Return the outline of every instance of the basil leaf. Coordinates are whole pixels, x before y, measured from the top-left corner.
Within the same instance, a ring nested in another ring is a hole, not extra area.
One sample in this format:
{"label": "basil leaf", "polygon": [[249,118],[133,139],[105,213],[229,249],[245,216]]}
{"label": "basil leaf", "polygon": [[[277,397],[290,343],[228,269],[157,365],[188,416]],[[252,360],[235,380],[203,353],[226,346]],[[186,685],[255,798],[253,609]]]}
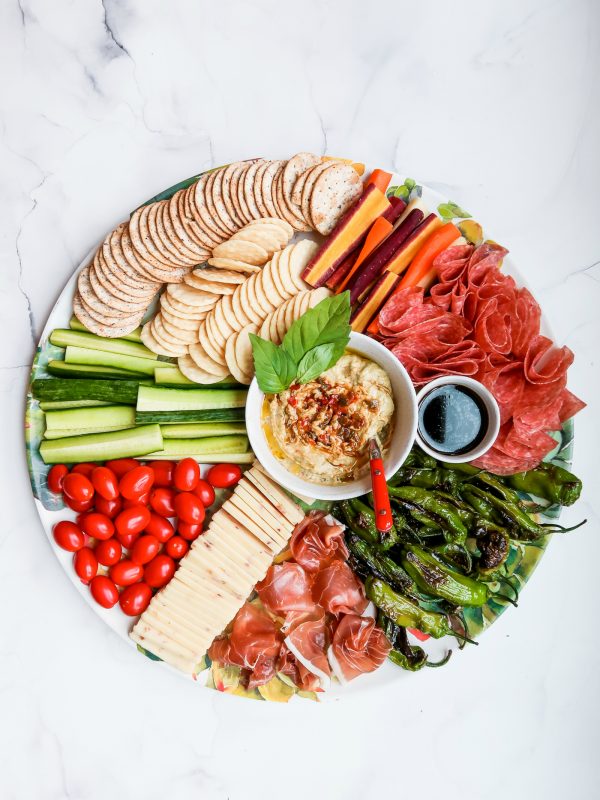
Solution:
{"label": "basil leaf", "polygon": [[290,327],[283,340],[282,346],[297,366],[307,352],[323,344],[327,344],[331,342],[343,342],[344,349],[347,346],[351,331],[349,323],[350,315],[350,295],[348,291],[326,298],[304,314]]}
{"label": "basil leaf", "polygon": [[298,366],[296,379],[298,383],[303,384],[315,379],[324,372],[336,363],[344,352],[346,345],[340,341],[319,345],[306,353],[301,360]]}
{"label": "basil leaf", "polygon": [[287,389],[294,380],[296,372],[296,365],[283,348],[277,346],[270,341],[265,340],[253,334],[249,334],[252,346],[256,377],[260,388],[264,393],[275,394]]}

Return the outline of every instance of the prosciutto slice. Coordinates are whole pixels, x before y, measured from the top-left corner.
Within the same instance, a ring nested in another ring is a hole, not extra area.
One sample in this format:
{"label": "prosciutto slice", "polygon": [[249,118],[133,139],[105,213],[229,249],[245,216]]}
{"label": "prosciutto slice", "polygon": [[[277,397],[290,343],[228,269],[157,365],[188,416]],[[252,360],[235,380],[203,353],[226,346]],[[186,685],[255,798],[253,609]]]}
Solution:
{"label": "prosciutto slice", "polygon": [[239,666],[245,670],[244,683],[249,689],[265,683],[272,678],[276,670],[276,662],[281,648],[282,636],[275,623],[266,613],[255,605],[247,602],[235,616],[229,636],[219,637],[212,644],[208,652],[210,658],[220,663]]}
{"label": "prosciutto slice", "polygon": [[334,615],[355,613],[360,614],[364,611],[368,604],[362,584],[346,562],[337,560],[318,572],[314,580],[312,591],[313,600],[324,609]]}
{"label": "prosciutto slice", "polygon": [[322,680],[330,676],[331,671],[326,652],[331,642],[330,629],[324,610],[320,608],[317,613],[307,617],[302,621],[296,624],[286,637],[285,644],[296,656],[297,661]]}
{"label": "prosciutto slice", "polygon": [[295,527],[290,544],[290,549],[295,561],[303,567],[308,573],[315,573],[321,568],[327,566],[335,559],[347,560],[348,552],[344,540],[344,529],[342,525],[334,521],[332,517],[326,516],[323,512],[312,511]]}
{"label": "prosciutto slice", "polygon": [[313,611],[315,604],[312,597],[312,579],[301,564],[289,561],[284,563],[271,565],[264,579],[256,585],[256,590],[265,607],[274,614],[283,615],[289,612],[298,612]]}
{"label": "prosciutto slice", "polygon": [[337,671],[341,673],[340,678],[348,681],[361,674],[374,671],[384,662],[391,648],[390,644],[382,630],[376,626],[375,622],[372,618],[364,617],[354,614],[348,614],[341,618],[334,635],[331,650],[333,656],[332,661],[335,665]]}

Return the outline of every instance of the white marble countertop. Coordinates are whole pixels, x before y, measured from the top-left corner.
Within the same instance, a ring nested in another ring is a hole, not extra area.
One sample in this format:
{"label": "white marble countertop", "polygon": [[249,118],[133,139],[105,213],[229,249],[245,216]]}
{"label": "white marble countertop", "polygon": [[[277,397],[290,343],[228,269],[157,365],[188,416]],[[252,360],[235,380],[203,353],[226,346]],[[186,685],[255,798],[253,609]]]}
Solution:
{"label": "white marble countertop", "polygon": [[[140,798],[226,800],[440,796],[447,798],[592,798],[600,777],[597,743],[600,655],[597,632],[600,494],[597,349],[600,338],[600,194],[599,9],[594,0],[515,0],[427,4],[400,2],[217,2],[117,0],[8,0],[0,6],[1,315],[4,344],[0,357],[3,436],[0,547],[0,798],[21,800]],[[47,315],[67,278],[91,246],[139,201],[204,167],[251,155],[284,156],[303,148],[394,167],[443,191],[477,215],[495,237],[509,247],[553,324],[557,339],[576,352],[570,387],[590,402],[576,423],[575,470],[586,480],[585,497],[565,520],[590,519],[585,529],[555,539],[516,611],[509,610],[475,648],[467,649],[443,669],[400,678],[394,687],[326,705],[253,703],[203,690],[147,662],[118,639],[73,591],[48,546],[31,499],[23,449],[24,392],[32,353]]]}

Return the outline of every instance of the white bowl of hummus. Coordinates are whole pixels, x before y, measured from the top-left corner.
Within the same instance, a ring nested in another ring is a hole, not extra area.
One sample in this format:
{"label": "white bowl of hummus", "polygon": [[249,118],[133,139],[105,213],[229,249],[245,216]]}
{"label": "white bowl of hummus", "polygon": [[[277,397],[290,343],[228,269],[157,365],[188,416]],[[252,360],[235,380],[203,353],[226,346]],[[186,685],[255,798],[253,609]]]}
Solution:
{"label": "white bowl of hummus", "polygon": [[367,440],[376,436],[381,447],[386,478],[390,478],[403,463],[415,440],[417,424],[417,405],[415,391],[407,372],[397,358],[380,343],[362,334],[352,332],[347,350],[334,366],[309,383],[293,385],[278,395],[264,395],[255,378],[250,385],[246,408],[246,425],[252,449],[267,472],[282,486],[302,499],[341,500],[365,494],[371,489]]}

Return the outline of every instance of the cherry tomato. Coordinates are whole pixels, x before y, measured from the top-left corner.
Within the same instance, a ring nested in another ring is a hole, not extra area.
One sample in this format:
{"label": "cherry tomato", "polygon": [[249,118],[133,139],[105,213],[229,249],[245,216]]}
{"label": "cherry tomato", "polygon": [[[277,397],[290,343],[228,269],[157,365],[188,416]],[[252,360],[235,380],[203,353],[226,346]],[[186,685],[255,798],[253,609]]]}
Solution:
{"label": "cherry tomato", "polygon": [[113,500],[108,500],[98,494],[95,498],[95,510],[113,520],[122,509],[123,505],[121,498],[118,497]]}
{"label": "cherry tomato", "polygon": [[242,474],[241,469],[238,465],[232,464],[217,464],[210,468],[206,476],[209,483],[216,488],[228,488],[234,486],[240,479]]}
{"label": "cherry tomato", "polygon": [[175,467],[173,477],[173,483],[176,489],[188,492],[194,490],[200,478],[200,470],[197,462],[192,458],[183,458]]}
{"label": "cherry tomato", "polygon": [[122,476],[119,482],[119,490],[122,496],[127,499],[133,499],[138,498],[149,491],[154,481],[154,472],[150,467],[144,466],[137,466]]}
{"label": "cherry tomato", "polygon": [[174,503],[176,514],[183,522],[198,524],[203,522],[205,515],[205,510],[199,498],[194,494],[190,492],[181,492],[176,495]]}
{"label": "cherry tomato", "polygon": [[121,543],[123,547],[128,550],[131,550],[135,542],[139,537],[140,533],[126,534],[119,534],[117,531],[116,537]]}
{"label": "cherry tomato", "polygon": [[109,567],[120,561],[122,554],[122,545],[115,537],[107,540],[97,542],[94,548],[94,552],[99,563]]}
{"label": "cherry tomato", "polygon": [[180,536],[174,536],[165,544],[165,551],[167,555],[177,560],[181,559],[189,551],[189,545],[187,541]]}
{"label": "cherry tomato", "polygon": [[141,535],[135,542],[131,551],[131,557],[132,561],[139,565],[143,565],[148,563],[159,553],[160,547],[160,543],[154,536],[148,535]]}
{"label": "cherry tomato", "polygon": [[150,512],[145,506],[137,504],[121,511],[115,519],[115,525],[119,536],[130,534],[138,534],[145,529],[150,520]]}
{"label": "cherry tomato", "polygon": [[192,541],[196,539],[201,534],[202,530],[202,524],[190,524],[185,522],[179,521],[177,529],[177,533],[187,541]]}
{"label": "cherry tomato", "polygon": [[88,547],[83,547],[75,553],[73,563],[75,572],[84,584],[88,584],[96,576],[98,569],[98,561],[92,549]]}
{"label": "cherry tomato", "polygon": [[147,608],[152,597],[152,589],[144,582],[129,586],[122,591],[119,598],[120,607],[123,613],[129,616],[137,616],[143,613]]}
{"label": "cherry tomato", "polygon": [[148,466],[154,471],[154,487],[171,487],[173,479],[173,475],[175,464],[173,461],[156,461],[148,463]]}
{"label": "cherry tomato", "polygon": [[108,540],[114,535],[115,527],[111,519],[103,514],[96,512],[89,512],[80,515],[77,520],[83,531],[89,536],[99,540]]}
{"label": "cherry tomato", "polygon": [[137,467],[139,463],[136,459],[130,458],[121,458],[123,459],[110,460],[105,463],[105,466],[113,471],[117,478],[119,479],[127,472]]}
{"label": "cherry tomato", "polygon": [[176,494],[172,489],[160,487],[152,490],[149,500],[151,508],[158,514],[164,517],[170,517],[175,515],[175,509],[174,502]]}
{"label": "cherry tomato", "polygon": [[203,505],[207,508],[213,504],[215,500],[215,493],[214,489],[208,481],[200,478],[193,492],[201,501]]}
{"label": "cherry tomato", "polygon": [[150,521],[146,527],[145,532],[152,535],[161,543],[167,542],[175,533],[175,529],[169,520],[156,513],[151,513]]}
{"label": "cherry tomato", "polygon": [[69,471],[66,465],[62,464],[56,464],[50,468],[47,477],[47,484],[49,489],[54,493],[61,493],[64,479]]}
{"label": "cherry tomato", "polygon": [[63,480],[63,492],[66,497],[76,502],[81,503],[86,502],[92,499],[94,494],[94,488],[91,482],[86,476],[79,473],[70,472]]}
{"label": "cherry tomato", "polygon": [[87,511],[93,508],[94,504],[94,498],[90,498],[90,499],[84,502],[76,501],[63,494],[63,498],[66,505],[73,510],[79,513]]}
{"label": "cherry tomato", "polygon": [[148,492],[136,498],[130,499],[123,499],[123,508],[128,508],[134,505],[138,505],[139,504],[144,505],[148,505],[150,494]]}
{"label": "cherry tomato", "polygon": [[144,579],[147,584],[154,588],[159,588],[167,584],[171,579],[175,571],[175,562],[170,556],[161,553],[146,565],[144,569]]}
{"label": "cherry tomato", "polygon": [[92,471],[90,478],[97,495],[107,500],[113,500],[119,497],[119,486],[117,478],[114,472],[107,467],[99,466]]}
{"label": "cherry tomato", "polygon": [[85,544],[85,537],[82,531],[73,521],[63,520],[55,524],[53,531],[54,538],[58,546],[70,552],[75,552],[81,549]]}
{"label": "cherry tomato", "polygon": [[76,465],[71,469],[71,472],[77,474],[81,474],[89,478],[90,478],[92,472],[98,465],[93,463],[87,462],[83,462]]}
{"label": "cherry tomato", "polygon": [[144,570],[142,566],[128,559],[124,559],[110,567],[109,573],[112,580],[119,586],[129,586],[134,584],[141,580]]}
{"label": "cherry tomato", "polygon": [[104,608],[112,608],[118,601],[119,597],[119,593],[115,584],[110,578],[104,575],[97,575],[90,581],[90,587],[91,593],[95,601]]}

